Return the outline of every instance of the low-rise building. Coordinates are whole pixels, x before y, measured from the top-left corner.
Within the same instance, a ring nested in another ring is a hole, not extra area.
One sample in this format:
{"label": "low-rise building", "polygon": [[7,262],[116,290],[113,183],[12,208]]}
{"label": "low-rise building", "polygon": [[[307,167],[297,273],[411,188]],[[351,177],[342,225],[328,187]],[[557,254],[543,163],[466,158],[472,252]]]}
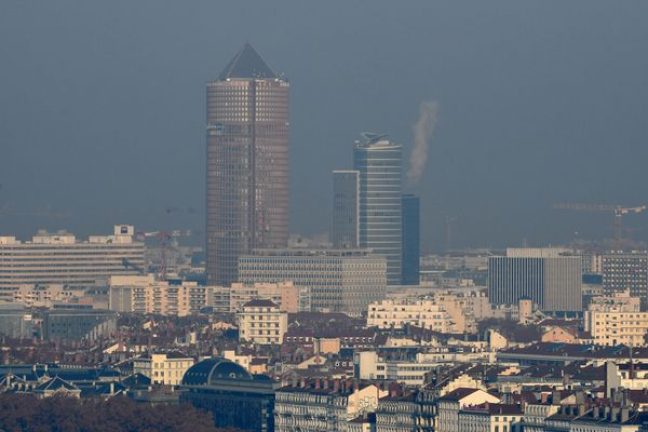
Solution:
{"label": "low-rise building", "polygon": [[454,323],[444,309],[431,300],[407,299],[402,299],[398,300],[384,300],[377,302],[370,303],[368,307],[367,324],[368,327],[377,327],[381,329],[400,329],[407,325],[412,325],[428,329],[442,333],[447,333],[454,332]]}
{"label": "low-rise building", "polygon": [[[412,386],[416,386],[421,385],[425,382],[425,378],[428,373],[441,365],[448,364],[455,364],[460,362],[471,361],[474,353],[431,352],[427,353],[418,353],[414,359],[408,360],[390,360],[382,358],[374,351],[362,351],[354,353],[354,376],[363,379],[397,381]],[[478,387],[477,381],[470,381],[473,383]]]}
{"label": "low-rise building", "polygon": [[453,432],[490,432],[494,431],[503,432],[522,432],[523,428],[523,411],[520,405],[514,404],[486,403],[477,405],[467,406],[460,410],[458,417],[458,428]]}
{"label": "low-rise building", "polygon": [[253,300],[243,305],[242,311],[237,314],[239,329],[239,340],[243,341],[247,341],[263,345],[278,344],[282,343],[285,332],[286,333],[288,325],[288,314],[282,311],[273,301],[260,299],[258,300]]}
{"label": "low-rise building", "polygon": [[459,420],[459,415],[462,410],[467,407],[489,403],[501,403],[499,398],[483,390],[471,388],[459,388],[449,393],[438,400],[438,407],[437,432],[463,432],[464,430],[460,429]]}
{"label": "low-rise building", "polygon": [[89,306],[83,305],[64,304],[62,305],[54,305],[51,309],[47,310],[42,313],[42,335],[45,340],[52,341],[81,342],[79,341],[94,341],[98,339],[107,337],[116,332],[117,326],[117,315],[112,311],[93,309]]}
{"label": "low-rise building", "polygon": [[194,363],[194,359],[178,351],[173,351],[166,353],[148,353],[133,360],[133,372],[142,374],[150,379],[153,384],[158,384],[176,386],[180,384],[185,373]]}
{"label": "low-rise building", "polygon": [[19,339],[32,337],[34,332],[34,322],[32,314],[29,310],[25,309],[24,305],[12,303],[0,303],[0,335],[7,337]]}
{"label": "low-rise building", "polygon": [[387,391],[380,390],[376,385],[356,380],[324,379],[316,379],[304,380],[278,389],[275,395],[275,431],[282,432],[304,431],[308,430],[319,431],[342,431],[355,430],[356,422],[357,417],[365,418],[367,414],[375,412],[380,398],[387,395]]}

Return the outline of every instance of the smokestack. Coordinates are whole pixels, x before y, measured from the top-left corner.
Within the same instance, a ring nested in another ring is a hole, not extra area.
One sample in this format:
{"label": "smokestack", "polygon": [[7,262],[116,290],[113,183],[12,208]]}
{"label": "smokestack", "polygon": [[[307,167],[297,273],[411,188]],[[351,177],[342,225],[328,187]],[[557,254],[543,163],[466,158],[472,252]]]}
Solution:
{"label": "smokestack", "polygon": [[429,142],[433,134],[437,120],[438,108],[438,103],[435,101],[425,101],[420,103],[419,114],[419,118],[413,127],[414,139],[414,147],[410,156],[410,167],[407,173],[408,180],[411,184],[415,184],[419,182],[424,170],[427,161],[428,147]]}

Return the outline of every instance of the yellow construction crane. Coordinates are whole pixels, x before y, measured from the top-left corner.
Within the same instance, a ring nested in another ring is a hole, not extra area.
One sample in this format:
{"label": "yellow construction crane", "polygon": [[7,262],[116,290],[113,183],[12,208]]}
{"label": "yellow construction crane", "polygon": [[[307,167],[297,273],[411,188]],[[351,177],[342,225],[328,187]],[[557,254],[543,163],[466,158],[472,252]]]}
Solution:
{"label": "yellow construction crane", "polygon": [[631,213],[636,214],[644,212],[648,207],[644,205],[632,207],[628,206],[601,204],[575,203],[560,203],[554,204],[554,208],[558,209],[606,213],[611,213],[614,215],[613,224],[613,228],[615,244],[617,247],[621,244],[623,227],[622,222],[624,216]]}

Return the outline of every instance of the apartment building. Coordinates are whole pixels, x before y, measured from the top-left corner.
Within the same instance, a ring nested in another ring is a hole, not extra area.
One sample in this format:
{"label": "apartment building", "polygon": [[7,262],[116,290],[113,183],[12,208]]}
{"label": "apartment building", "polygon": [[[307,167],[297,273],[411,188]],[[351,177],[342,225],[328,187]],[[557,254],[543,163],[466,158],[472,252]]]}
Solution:
{"label": "apartment building", "polygon": [[262,345],[281,344],[288,327],[288,317],[287,313],[280,310],[279,306],[269,300],[261,299],[253,300],[243,305],[242,311],[237,314],[239,329],[239,340],[251,342]]}
{"label": "apartment building", "polygon": [[14,292],[22,285],[62,285],[68,288],[83,288],[104,282],[112,275],[137,275],[144,266],[145,244],[134,240],[134,227],[129,225],[116,225],[113,235],[100,235],[90,236],[86,241],[80,241],[72,234],[66,232],[50,233],[41,230],[29,241],[21,241],[12,236],[0,236],[0,299],[11,301]]}
{"label": "apartment building", "polygon": [[325,379],[316,378],[308,380],[304,379],[297,383],[278,389],[275,394],[275,432],[312,431],[346,431],[353,430],[353,419],[375,412],[380,398],[389,393],[373,384],[357,380]]}
{"label": "apartment building", "polygon": [[50,307],[56,303],[65,303],[73,300],[77,300],[84,296],[84,289],[78,288],[67,288],[66,286],[58,284],[53,284],[49,285],[21,285],[11,293],[13,297],[10,301],[24,305],[28,307]]}
{"label": "apartment building", "polygon": [[282,311],[290,313],[307,312],[311,309],[311,301],[309,287],[301,287],[295,286],[291,281],[285,281],[274,283],[256,283],[250,284],[238,283],[234,283],[229,287],[214,286],[208,288],[212,299],[211,304],[217,312],[237,312],[241,311],[244,304],[256,299],[269,299],[279,306]]}
{"label": "apartment building", "polygon": [[[360,351],[354,353],[354,376],[361,379],[396,381],[411,386],[419,386],[425,384],[425,378],[428,373],[442,365],[450,365],[465,362],[474,362],[486,360],[485,355],[481,353],[454,352],[420,353],[413,359],[394,360],[382,358],[374,351]],[[465,377],[458,381],[457,384],[461,383],[479,388],[480,384],[476,380]]]}
{"label": "apartment building", "polygon": [[621,344],[631,346],[640,346],[646,343],[646,334],[648,330],[648,312],[640,312],[640,299],[630,295],[630,290],[619,292],[614,292],[610,295],[593,299],[584,315],[584,329],[591,334],[592,339],[595,344],[613,346]]}
{"label": "apartment building", "polygon": [[407,325],[412,325],[428,329],[442,333],[450,333],[455,331],[455,322],[451,320],[450,315],[440,306],[431,300],[407,299],[402,299],[398,300],[384,300],[368,304],[367,327],[377,327],[381,329],[390,329],[388,328],[401,329]]}
{"label": "apartment building", "polygon": [[486,403],[476,405],[466,406],[458,413],[458,428],[452,432],[489,432],[493,431],[504,432],[523,432],[523,426],[522,422],[524,413],[520,405],[514,404]]}
{"label": "apartment building", "polygon": [[153,384],[158,384],[174,386],[180,385],[185,372],[194,364],[194,359],[178,351],[173,351],[166,353],[148,353],[133,360],[133,372],[142,374],[150,378]]}
{"label": "apartment building", "polygon": [[487,403],[500,403],[500,399],[493,395],[482,390],[473,388],[459,388],[443,397],[438,400],[438,415],[436,432],[462,432],[465,430],[459,428],[459,417],[461,410],[469,406],[474,406]]}
{"label": "apartment building", "polygon": [[152,274],[136,276],[112,276],[109,281],[109,307],[112,311],[131,313],[154,314],[177,316],[187,316],[198,312],[208,304],[208,287],[200,286],[195,282],[182,281],[178,280],[157,281]]}

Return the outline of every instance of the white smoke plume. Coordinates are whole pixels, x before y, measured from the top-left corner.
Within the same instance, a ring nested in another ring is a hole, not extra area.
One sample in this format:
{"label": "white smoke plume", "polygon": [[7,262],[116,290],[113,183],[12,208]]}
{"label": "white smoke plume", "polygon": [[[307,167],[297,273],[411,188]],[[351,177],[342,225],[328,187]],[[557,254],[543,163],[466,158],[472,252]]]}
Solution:
{"label": "white smoke plume", "polygon": [[437,116],[439,109],[439,104],[435,101],[424,101],[420,103],[419,118],[413,127],[414,141],[414,147],[410,156],[410,167],[407,173],[407,177],[410,184],[415,184],[419,182],[423,174],[427,160],[429,143],[433,135],[437,120]]}

